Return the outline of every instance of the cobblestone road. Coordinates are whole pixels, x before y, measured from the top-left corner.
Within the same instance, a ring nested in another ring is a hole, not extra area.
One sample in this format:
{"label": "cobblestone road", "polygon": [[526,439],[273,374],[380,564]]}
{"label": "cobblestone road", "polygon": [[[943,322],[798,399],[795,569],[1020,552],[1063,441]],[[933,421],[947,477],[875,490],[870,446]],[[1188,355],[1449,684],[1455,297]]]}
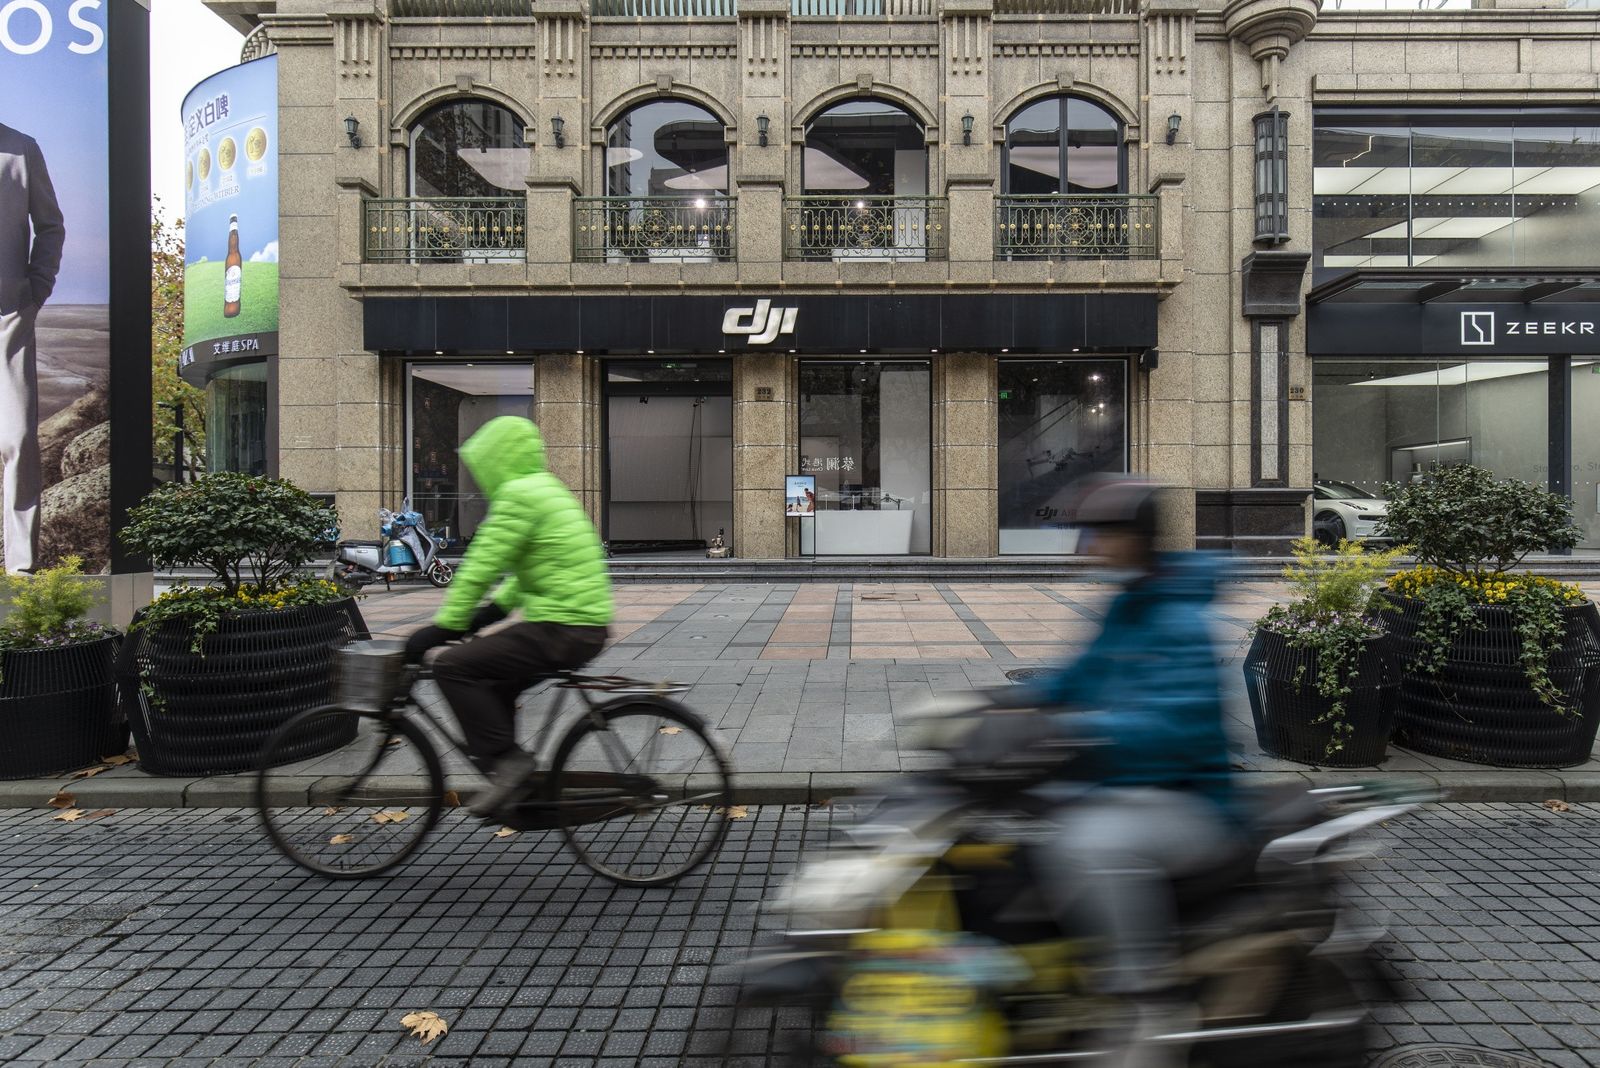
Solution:
{"label": "cobblestone road", "polygon": [[[451,813],[422,853],[397,875],[374,882],[332,883],[302,874],[270,851],[250,813],[226,810],[126,810],[66,824],[39,810],[0,813],[0,1063],[11,1065],[509,1065],[625,1068],[720,1064],[733,991],[715,965],[735,958],[759,936],[758,901],[806,849],[825,842],[833,810],[767,807],[738,822],[720,861],[671,890],[618,889],[578,868],[552,835],[499,838],[461,813]],[[1383,830],[1352,891],[1365,906],[1392,911],[1396,936],[1387,953],[1412,997],[1379,1012],[1378,1051],[1430,1041],[1521,1052],[1553,1067],[1600,1064],[1600,812],[1551,813],[1534,805],[1441,806]],[[450,1034],[427,1048],[401,1030],[398,1020],[412,1010],[433,1010],[450,1022]],[[734,1037],[742,1050],[760,1046],[755,1033]]]}

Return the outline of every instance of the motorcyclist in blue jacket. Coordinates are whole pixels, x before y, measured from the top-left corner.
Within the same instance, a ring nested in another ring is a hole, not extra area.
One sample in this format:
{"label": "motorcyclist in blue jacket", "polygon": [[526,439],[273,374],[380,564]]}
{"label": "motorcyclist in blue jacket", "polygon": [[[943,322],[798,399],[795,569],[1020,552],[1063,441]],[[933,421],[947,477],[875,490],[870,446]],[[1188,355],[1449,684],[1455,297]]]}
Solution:
{"label": "motorcyclist in blue jacket", "polygon": [[[1240,830],[1223,721],[1219,656],[1212,634],[1209,606],[1215,594],[1221,564],[1212,554],[1157,551],[1161,489],[1149,482],[1123,477],[1095,481],[1081,492],[1074,516],[1089,545],[1123,581],[1106,610],[1102,630],[1082,654],[1036,685],[1032,696],[1041,706],[1062,709],[1055,721],[1068,734],[1106,743],[1092,752],[1100,776],[1091,790],[1054,813],[1058,829],[1041,853],[1044,890],[1063,925],[1105,937],[1103,991],[1139,1006],[1140,1029],[1170,1029],[1173,1018],[1177,926],[1172,881],[1207,869],[1239,849]],[[1165,1064],[1147,1052],[1129,1064]]]}

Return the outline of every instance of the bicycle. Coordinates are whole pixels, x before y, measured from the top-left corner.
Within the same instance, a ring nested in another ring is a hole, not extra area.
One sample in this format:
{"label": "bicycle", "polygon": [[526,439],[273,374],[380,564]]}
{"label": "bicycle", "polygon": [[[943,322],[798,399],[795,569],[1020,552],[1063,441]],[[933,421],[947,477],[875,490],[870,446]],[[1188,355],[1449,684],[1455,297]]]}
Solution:
{"label": "bicycle", "polygon": [[[668,885],[704,862],[724,841],[733,805],[730,765],[700,716],[670,698],[688,689],[682,685],[562,672],[548,676],[558,691],[544,717],[539,738],[550,736],[569,692],[576,693],[584,710],[562,736],[546,771],[542,765],[525,783],[524,799],[493,819],[514,830],[560,829],[567,845],[594,872],[625,886]],[[274,733],[258,759],[255,803],[267,835],[285,856],[314,873],[349,880],[378,875],[407,860],[439,821],[447,800],[442,760],[424,725],[433,729],[453,751],[465,755],[465,743],[417,699],[417,685],[432,677],[428,669],[405,663],[403,642],[355,641],[339,650],[338,703],[300,712]],[[353,772],[330,771],[305,788],[306,769],[286,770],[305,750],[305,739],[351,736],[355,739],[336,759]],[[659,756],[662,768],[645,766]],[[599,703],[591,694],[611,695]]]}

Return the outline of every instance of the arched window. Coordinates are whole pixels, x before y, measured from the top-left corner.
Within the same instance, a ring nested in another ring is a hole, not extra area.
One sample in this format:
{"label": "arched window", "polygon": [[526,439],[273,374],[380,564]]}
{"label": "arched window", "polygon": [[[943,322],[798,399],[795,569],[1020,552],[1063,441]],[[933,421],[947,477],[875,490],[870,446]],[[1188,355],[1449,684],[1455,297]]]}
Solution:
{"label": "arched window", "polygon": [[880,99],[846,101],[823,110],[807,125],[802,160],[802,197],[788,209],[788,256],[803,259],[938,259],[945,254],[943,201],[929,198],[929,157],[923,125],[903,108]]}
{"label": "arched window", "polygon": [[411,149],[410,194],[415,197],[524,197],[529,161],[523,137],[523,121],[507,109],[482,99],[451,100],[429,110],[412,125],[409,136]]}
{"label": "arched window", "polygon": [[728,150],[722,122],[707,109],[681,99],[655,100],[632,108],[608,127],[606,146],[606,193],[615,197],[669,197],[727,193],[729,186]]}
{"label": "arched window", "polygon": [[1034,102],[1020,110],[1007,122],[1006,132],[1003,193],[1020,196],[1062,194],[1114,194],[1126,192],[1126,162],[1121,121],[1104,107],[1090,100],[1074,96],[1058,96]]}
{"label": "arched window", "polygon": [[928,153],[924,128],[913,116],[898,106],[882,100],[859,100],[837,104],[820,113],[807,127],[802,162],[802,181],[804,194],[828,196],[924,196],[928,190]]}

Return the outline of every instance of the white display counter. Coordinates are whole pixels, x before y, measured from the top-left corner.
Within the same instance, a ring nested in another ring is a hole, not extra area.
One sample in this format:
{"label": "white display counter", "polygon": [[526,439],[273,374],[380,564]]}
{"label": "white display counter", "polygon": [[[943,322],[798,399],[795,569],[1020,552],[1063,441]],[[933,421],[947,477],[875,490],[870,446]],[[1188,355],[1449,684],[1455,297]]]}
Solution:
{"label": "white display counter", "polygon": [[802,555],[905,555],[911,553],[914,510],[821,510],[814,518],[800,518]]}

